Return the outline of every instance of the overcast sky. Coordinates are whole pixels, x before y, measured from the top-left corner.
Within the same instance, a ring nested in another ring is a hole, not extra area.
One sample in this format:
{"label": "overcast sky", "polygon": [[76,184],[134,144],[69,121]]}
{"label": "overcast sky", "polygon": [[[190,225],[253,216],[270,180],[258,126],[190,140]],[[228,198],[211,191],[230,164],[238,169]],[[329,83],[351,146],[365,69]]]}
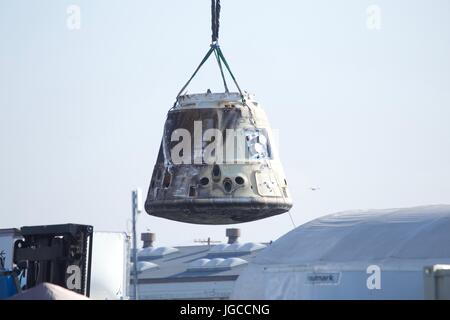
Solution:
{"label": "overcast sky", "polygon": [[[295,203],[291,213],[296,225],[326,214],[349,209],[384,208],[450,203],[450,0],[394,0],[374,1],[222,0],[220,44],[242,88],[253,93],[266,111],[273,128],[279,129],[282,161]],[[147,192],[160,141],[166,114],[179,90],[207,51],[210,41],[210,0],[149,1],[145,0],[80,0],[64,1],[0,0],[0,228],[72,222],[90,224],[97,230],[129,231],[131,189],[140,187]],[[157,244],[175,245],[192,243],[193,239],[225,240],[225,226],[198,226],[151,217],[144,213],[139,218],[139,231],[151,230],[157,234]],[[243,241],[273,241],[294,227],[287,213],[279,216],[241,225]],[[189,88],[190,93],[222,90],[217,67],[211,59]],[[80,9],[80,29],[74,22],[70,4]]]}

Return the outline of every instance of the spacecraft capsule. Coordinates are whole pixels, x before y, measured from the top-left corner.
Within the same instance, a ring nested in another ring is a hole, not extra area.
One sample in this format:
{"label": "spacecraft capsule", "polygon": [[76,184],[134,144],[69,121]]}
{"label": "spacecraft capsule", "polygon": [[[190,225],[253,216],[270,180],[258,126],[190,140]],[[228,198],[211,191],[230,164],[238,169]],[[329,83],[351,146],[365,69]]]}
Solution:
{"label": "spacecraft capsule", "polygon": [[209,93],[178,96],[176,104],[168,112],[160,148],[144,207],[150,215],[183,222],[199,224],[232,224],[252,221],[287,212],[292,206],[292,201],[288,191],[287,182],[276,149],[273,134],[264,111],[252,95],[245,94],[243,99],[239,93]]}

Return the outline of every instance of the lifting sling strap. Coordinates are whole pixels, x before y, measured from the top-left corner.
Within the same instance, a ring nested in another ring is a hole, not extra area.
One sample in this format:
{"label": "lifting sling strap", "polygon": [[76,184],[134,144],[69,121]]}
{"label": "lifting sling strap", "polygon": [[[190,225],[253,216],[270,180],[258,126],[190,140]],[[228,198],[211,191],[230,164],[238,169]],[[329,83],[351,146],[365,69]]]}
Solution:
{"label": "lifting sling strap", "polygon": [[186,83],[182,88],[177,95],[176,100],[177,101],[187,87],[206,61],[208,60],[212,53],[214,53],[219,67],[225,90],[225,92],[229,92],[224,73],[222,65],[223,64],[230,75],[232,79],[238,90],[242,100],[245,104],[244,96],[240,88],[234,75],[231,70],[229,65],[218,43],[219,26],[220,12],[221,7],[220,0],[211,0],[211,16],[212,42],[208,51],[192,75]]}

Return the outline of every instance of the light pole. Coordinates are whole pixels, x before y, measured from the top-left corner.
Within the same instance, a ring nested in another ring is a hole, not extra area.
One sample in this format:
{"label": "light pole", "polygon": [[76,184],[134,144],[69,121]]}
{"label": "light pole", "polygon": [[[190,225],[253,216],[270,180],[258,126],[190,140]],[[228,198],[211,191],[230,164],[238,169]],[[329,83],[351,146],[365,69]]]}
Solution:
{"label": "light pole", "polygon": [[133,288],[134,292],[134,299],[138,301],[138,278],[137,255],[137,244],[136,225],[137,215],[142,212],[142,191],[140,188],[136,188],[136,189],[132,191],[132,227],[133,249],[133,274],[134,284]]}

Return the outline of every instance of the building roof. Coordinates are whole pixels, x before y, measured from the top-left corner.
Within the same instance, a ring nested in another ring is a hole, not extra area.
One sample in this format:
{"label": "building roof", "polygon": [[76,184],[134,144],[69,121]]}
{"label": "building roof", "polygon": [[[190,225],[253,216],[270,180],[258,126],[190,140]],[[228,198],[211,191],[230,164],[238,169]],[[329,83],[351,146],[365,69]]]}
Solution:
{"label": "building roof", "polygon": [[[138,255],[139,261],[146,261],[157,265],[157,267],[144,269],[139,273],[139,283],[168,282],[204,281],[235,280],[248,263],[254,259],[258,253],[266,247],[266,244],[256,243],[236,243],[229,245],[225,244],[213,245],[203,245],[183,246],[172,248],[163,247],[150,249],[150,248],[142,249]],[[163,255],[156,255],[148,254],[156,251],[169,253]]]}

